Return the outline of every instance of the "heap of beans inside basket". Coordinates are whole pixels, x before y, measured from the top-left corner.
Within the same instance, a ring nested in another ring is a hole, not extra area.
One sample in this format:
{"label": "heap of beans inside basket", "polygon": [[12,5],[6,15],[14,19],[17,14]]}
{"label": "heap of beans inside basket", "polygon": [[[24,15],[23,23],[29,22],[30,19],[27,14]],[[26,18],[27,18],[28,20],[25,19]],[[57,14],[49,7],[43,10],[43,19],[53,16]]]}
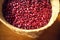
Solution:
{"label": "heap of beans inside basket", "polygon": [[7,0],[9,1],[5,1],[3,5],[3,13],[4,17],[7,21],[8,22],[12,25],[21,29],[29,29],[27,30],[31,29],[35,29],[40,28],[48,24],[48,22],[49,22],[52,15],[52,7],[50,1],[51,0]]}

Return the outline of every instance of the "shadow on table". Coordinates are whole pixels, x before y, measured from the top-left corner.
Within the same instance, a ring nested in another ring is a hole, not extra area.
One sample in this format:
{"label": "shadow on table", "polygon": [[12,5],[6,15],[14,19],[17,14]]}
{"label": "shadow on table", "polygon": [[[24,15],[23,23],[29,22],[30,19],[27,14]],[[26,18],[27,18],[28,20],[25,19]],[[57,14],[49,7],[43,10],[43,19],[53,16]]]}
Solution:
{"label": "shadow on table", "polygon": [[45,30],[43,34],[38,37],[37,40],[60,40],[59,36],[60,38],[60,22],[56,20],[54,24],[49,28]]}

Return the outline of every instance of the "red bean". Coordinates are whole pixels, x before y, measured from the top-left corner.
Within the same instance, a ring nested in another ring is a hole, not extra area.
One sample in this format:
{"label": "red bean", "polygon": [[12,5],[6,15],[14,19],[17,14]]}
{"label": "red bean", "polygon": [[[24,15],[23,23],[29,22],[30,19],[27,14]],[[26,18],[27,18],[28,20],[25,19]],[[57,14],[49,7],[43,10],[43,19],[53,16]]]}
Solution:
{"label": "red bean", "polygon": [[[5,18],[8,22],[16,27],[23,29],[35,29],[40,28],[48,24],[49,21],[52,15],[52,7],[50,1],[51,0],[39,0],[41,1],[37,0],[9,0],[8,2],[3,4],[4,6],[5,4],[5,8],[3,8],[3,14]],[[5,11],[5,12],[4,13],[4,11]]]}

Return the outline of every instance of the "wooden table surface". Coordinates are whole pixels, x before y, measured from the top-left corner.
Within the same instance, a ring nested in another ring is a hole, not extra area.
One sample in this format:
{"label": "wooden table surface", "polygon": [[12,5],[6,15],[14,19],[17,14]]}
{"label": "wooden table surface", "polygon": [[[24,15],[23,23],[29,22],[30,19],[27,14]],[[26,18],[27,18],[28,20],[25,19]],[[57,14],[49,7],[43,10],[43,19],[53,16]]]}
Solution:
{"label": "wooden table surface", "polygon": [[2,23],[0,21],[0,40],[60,40],[59,38],[60,34],[60,13],[56,21],[55,22],[50,28],[46,29],[44,33],[42,34],[37,38],[36,39],[30,38],[26,36],[19,35],[13,32],[9,29]]}

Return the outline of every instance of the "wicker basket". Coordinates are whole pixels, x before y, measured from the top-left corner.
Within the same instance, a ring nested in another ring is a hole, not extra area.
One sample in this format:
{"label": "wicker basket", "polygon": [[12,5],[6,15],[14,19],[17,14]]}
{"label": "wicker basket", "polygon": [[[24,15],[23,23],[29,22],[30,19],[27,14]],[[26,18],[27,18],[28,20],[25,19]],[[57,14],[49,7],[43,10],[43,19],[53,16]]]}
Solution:
{"label": "wicker basket", "polygon": [[59,0],[50,0],[52,5],[52,16],[48,24],[45,26],[38,29],[30,30],[25,30],[17,28],[12,25],[9,24],[4,18],[2,14],[2,5],[4,1],[5,0],[0,0],[0,21],[10,29],[20,35],[23,35],[24,37],[24,35],[29,37],[34,38],[38,37],[42,32],[53,24],[56,19],[58,15],[59,9]]}

